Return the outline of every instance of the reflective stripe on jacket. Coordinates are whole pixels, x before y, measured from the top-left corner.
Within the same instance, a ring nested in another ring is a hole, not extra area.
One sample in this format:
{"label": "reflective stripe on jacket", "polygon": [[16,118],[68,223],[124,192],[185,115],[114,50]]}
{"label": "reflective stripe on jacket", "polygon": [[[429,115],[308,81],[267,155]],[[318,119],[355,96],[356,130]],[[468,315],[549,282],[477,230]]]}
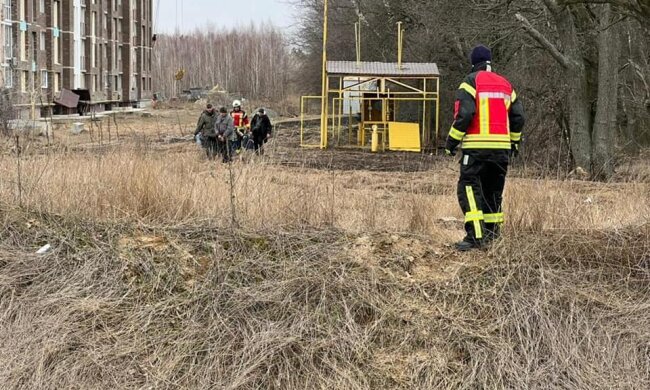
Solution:
{"label": "reflective stripe on jacket", "polygon": [[245,110],[235,111],[234,110],[230,112],[231,117],[233,118],[234,126],[238,128],[248,127],[249,123],[249,119],[245,111],[243,111]]}
{"label": "reflective stripe on jacket", "polygon": [[480,70],[470,74],[460,86],[457,92],[454,116],[455,120],[448,138],[448,145],[456,145],[462,141],[462,149],[493,149],[510,150],[512,143],[518,143],[521,139],[521,133],[524,123],[523,107],[509,81],[505,78],[493,72],[485,70]]}

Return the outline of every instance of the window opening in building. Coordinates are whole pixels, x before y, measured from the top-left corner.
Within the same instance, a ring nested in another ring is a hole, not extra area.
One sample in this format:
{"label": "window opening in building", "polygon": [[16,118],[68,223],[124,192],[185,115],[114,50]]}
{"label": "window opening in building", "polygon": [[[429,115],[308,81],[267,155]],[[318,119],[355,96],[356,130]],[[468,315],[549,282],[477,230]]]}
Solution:
{"label": "window opening in building", "polygon": [[11,68],[9,65],[5,65],[4,67],[3,65],[3,72],[4,84],[5,88],[12,88],[13,86],[13,73]]}
{"label": "window opening in building", "polygon": [[28,71],[21,71],[21,91],[23,92],[27,92],[27,87],[28,75]]}

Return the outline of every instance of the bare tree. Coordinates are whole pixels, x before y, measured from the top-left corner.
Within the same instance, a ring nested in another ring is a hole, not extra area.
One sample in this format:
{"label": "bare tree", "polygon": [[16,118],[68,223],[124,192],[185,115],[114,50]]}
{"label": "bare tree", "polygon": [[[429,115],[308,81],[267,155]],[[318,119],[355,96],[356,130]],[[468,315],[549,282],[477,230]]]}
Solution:
{"label": "bare tree", "polygon": [[647,37],[650,33],[649,28],[644,26],[638,20],[629,19],[625,22],[624,32],[623,56],[625,60],[621,74],[621,104],[624,120],[621,130],[620,138],[625,141],[623,145],[624,150],[635,155],[643,147],[650,146],[650,43]]}
{"label": "bare tree", "polygon": [[[589,171],[595,178],[606,179],[613,174],[616,142],[618,132],[619,80],[619,69],[622,41],[619,26],[626,16],[614,10],[613,2],[543,0],[542,2],[554,23],[558,44],[553,42],[543,34],[524,16],[520,13],[516,15],[526,32],[540,44],[559,64],[564,70],[566,80],[572,84],[568,91],[570,108],[569,113],[570,143],[575,165]],[[596,61],[590,62],[590,55],[595,52]],[[593,43],[588,37],[595,36]]]}
{"label": "bare tree", "polygon": [[562,5],[579,4],[607,4],[611,6],[615,6],[642,20],[650,20],[650,3],[646,0],[561,0],[558,2]]}
{"label": "bare tree", "polygon": [[564,50],[562,51],[530,23],[527,18],[520,13],[516,14],[517,19],[521,22],[523,27],[560,65],[564,70],[566,80],[571,80],[573,85],[568,91],[568,96],[571,106],[569,112],[570,144],[574,160],[576,166],[587,170],[591,170],[591,128],[592,124],[591,115],[591,106],[587,65],[583,56],[582,44],[579,38],[579,32],[576,26],[575,16],[569,7],[561,7],[553,0],[543,0],[544,4],[554,21],[559,39]]}
{"label": "bare tree", "polygon": [[12,92],[10,89],[5,89],[3,88],[0,92],[0,135],[8,137],[12,134],[10,123],[16,117],[16,111],[14,105],[14,100]]}
{"label": "bare tree", "polygon": [[598,36],[598,56],[599,60],[598,69],[598,89],[597,108],[593,130],[593,158],[594,176],[605,180],[614,174],[614,150],[616,138],[619,76],[619,71],[618,67],[621,48],[619,25],[613,24],[614,16],[611,5],[607,4],[602,7],[602,11],[600,16],[601,30]]}

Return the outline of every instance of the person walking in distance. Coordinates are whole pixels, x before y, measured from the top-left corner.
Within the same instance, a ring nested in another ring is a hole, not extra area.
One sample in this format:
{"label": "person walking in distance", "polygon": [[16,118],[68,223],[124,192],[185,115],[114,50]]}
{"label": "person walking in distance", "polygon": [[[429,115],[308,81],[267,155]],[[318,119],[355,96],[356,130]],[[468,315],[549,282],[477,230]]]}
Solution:
{"label": "person walking in distance", "polygon": [[237,136],[232,117],[228,113],[225,107],[221,107],[215,121],[215,132],[217,136],[217,149],[223,158],[223,163],[232,161],[233,143]]}
{"label": "person walking in distance", "polygon": [[255,151],[260,155],[262,155],[264,151],[263,147],[266,142],[270,139],[272,132],[273,127],[269,118],[264,108],[260,108],[257,112],[253,118],[251,122],[252,136],[253,146]]}
{"label": "person walking in distance", "polygon": [[465,215],[465,223],[466,237],[456,245],[457,250],[466,251],[482,247],[499,237],[501,225],[505,222],[502,207],[502,197],[510,158],[518,155],[525,120],[523,106],[513,87],[507,79],[492,70],[492,54],[489,48],[479,45],[473,49],[470,56],[472,68],[471,72],[460,85],[456,93],[454,116],[454,122],[447,139],[445,150],[447,155],[455,156],[457,147],[461,144],[462,154],[457,193],[461,209]]}
{"label": "person walking in distance", "polygon": [[202,146],[206,151],[208,159],[214,159],[217,152],[217,135],[215,132],[215,124],[217,116],[213,107],[212,104],[207,104],[205,109],[200,116],[194,134],[195,138],[199,137]]}

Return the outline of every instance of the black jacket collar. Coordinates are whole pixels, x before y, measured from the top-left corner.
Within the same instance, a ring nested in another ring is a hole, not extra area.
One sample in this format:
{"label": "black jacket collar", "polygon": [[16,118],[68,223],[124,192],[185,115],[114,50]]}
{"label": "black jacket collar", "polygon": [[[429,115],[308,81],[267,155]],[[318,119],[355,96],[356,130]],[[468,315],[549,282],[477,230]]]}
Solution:
{"label": "black jacket collar", "polygon": [[491,71],[492,69],[492,64],[490,61],[486,61],[477,64],[472,67],[472,74],[473,72],[484,71]]}

